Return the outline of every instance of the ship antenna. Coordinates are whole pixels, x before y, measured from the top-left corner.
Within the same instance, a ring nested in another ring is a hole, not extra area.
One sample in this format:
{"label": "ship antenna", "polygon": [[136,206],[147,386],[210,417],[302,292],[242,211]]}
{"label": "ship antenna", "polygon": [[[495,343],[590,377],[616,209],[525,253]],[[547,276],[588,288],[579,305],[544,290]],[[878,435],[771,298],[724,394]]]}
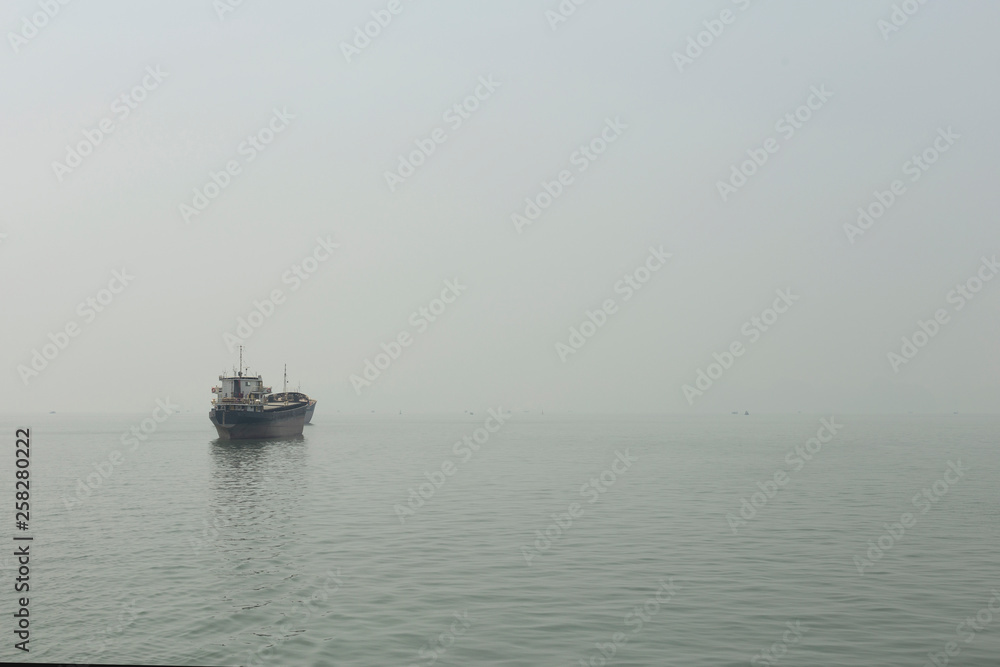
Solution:
{"label": "ship antenna", "polygon": [[240,355],[239,356],[239,372],[238,374],[241,378],[243,374],[243,348],[242,344],[239,348]]}
{"label": "ship antenna", "polygon": [[283,391],[287,393],[287,364],[285,364],[284,367],[284,382]]}

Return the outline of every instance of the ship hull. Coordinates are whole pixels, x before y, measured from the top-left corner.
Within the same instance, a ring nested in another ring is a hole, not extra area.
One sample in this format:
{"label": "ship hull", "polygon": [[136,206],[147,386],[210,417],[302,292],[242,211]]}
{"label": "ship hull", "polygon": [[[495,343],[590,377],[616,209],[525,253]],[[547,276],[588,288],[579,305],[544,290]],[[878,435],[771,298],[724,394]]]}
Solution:
{"label": "ship hull", "polygon": [[225,440],[256,439],[266,439],[302,435],[308,405],[304,404],[286,408],[257,412],[234,410],[211,410],[209,416],[218,433],[220,439]]}
{"label": "ship hull", "polygon": [[310,400],[305,413],[305,424],[310,424],[316,405],[317,400]]}

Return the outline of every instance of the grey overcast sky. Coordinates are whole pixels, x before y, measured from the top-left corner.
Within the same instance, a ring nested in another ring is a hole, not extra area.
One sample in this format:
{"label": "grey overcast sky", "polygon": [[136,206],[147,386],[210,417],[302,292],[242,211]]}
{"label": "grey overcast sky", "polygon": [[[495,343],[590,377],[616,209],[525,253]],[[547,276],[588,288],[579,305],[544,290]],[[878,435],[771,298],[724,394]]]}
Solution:
{"label": "grey overcast sky", "polygon": [[[998,206],[1000,6],[997,2],[724,0],[686,2],[572,0],[295,2],[184,0],[160,3],[11,0],[0,11],[2,206],[0,260],[5,322],[0,397],[4,412],[144,412],[166,397],[192,411],[207,411],[219,373],[235,365],[234,336],[243,337],[249,366],[277,390],[285,362],[293,383],[320,400],[320,412],[457,412],[495,407],[563,412],[996,412],[1000,403],[1000,303]],[[881,215],[858,223],[859,207]]]}

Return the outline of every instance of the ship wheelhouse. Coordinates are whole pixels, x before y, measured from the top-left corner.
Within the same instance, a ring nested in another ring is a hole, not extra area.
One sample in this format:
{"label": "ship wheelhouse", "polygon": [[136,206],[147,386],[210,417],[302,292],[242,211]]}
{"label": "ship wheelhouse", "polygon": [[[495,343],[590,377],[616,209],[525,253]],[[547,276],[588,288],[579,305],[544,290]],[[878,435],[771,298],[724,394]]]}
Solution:
{"label": "ship wheelhouse", "polygon": [[271,393],[271,387],[263,387],[262,376],[245,376],[241,374],[234,376],[219,376],[222,385],[211,388],[212,392],[217,394],[217,398],[212,400],[216,410],[229,411],[246,411],[261,412],[266,401],[267,395]]}

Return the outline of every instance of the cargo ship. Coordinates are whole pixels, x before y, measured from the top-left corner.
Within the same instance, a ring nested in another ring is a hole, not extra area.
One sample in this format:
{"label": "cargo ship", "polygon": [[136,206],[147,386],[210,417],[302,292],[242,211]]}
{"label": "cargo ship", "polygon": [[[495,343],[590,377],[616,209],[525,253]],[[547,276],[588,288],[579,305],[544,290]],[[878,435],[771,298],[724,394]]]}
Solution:
{"label": "cargo ship", "polygon": [[315,408],[317,401],[308,397],[309,396],[301,392],[284,392],[271,395],[276,401],[286,401],[299,402],[304,401],[308,403],[305,415],[305,424],[310,424]]}
{"label": "cargo ship", "polygon": [[312,416],[316,402],[300,392],[285,392],[273,394],[270,387],[265,387],[260,375],[250,375],[244,372],[241,349],[239,369],[229,376],[219,375],[220,385],[212,387],[212,392],[218,396],[211,401],[213,406],[209,416],[221,440],[252,439],[263,439],[301,435],[305,424]]}

